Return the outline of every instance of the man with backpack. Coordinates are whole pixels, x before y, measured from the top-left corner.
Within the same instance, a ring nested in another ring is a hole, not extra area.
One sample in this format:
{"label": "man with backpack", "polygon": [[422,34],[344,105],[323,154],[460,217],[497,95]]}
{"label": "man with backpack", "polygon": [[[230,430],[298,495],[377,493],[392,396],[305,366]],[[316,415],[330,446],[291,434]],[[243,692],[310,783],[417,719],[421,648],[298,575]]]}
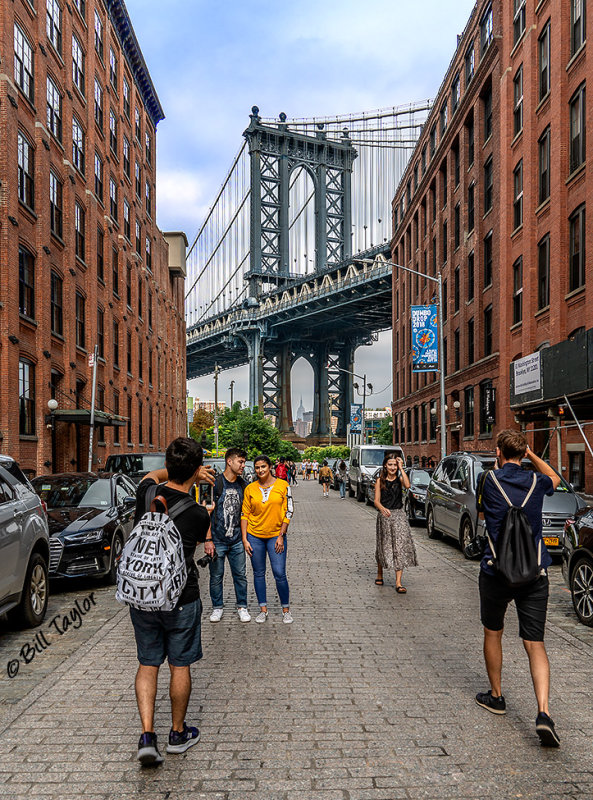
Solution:
{"label": "man with backpack", "polygon": [[[497,436],[497,468],[480,476],[477,492],[478,509],[484,516],[487,533],[487,540],[482,558],[479,580],[481,621],[484,627],[484,656],[491,690],[476,695],[477,704],[495,714],[506,714],[506,703],[501,690],[502,640],[505,613],[509,602],[514,599],[519,621],[519,631],[528,657],[538,708],[536,731],[543,746],[558,747],[560,742],[548,706],[550,675],[549,661],[543,642],[549,590],[547,568],[552,562],[542,539],[542,511],[544,495],[551,495],[560,483],[560,478],[552,468],[530,450],[523,433],[506,429]],[[535,470],[521,468],[521,463],[526,456]]]}
{"label": "man with backpack", "polygon": [[217,476],[214,485],[214,496],[215,508],[212,518],[212,535],[217,557],[210,562],[210,594],[213,608],[210,618],[211,623],[219,622],[224,613],[223,594],[224,560],[226,556],[230,567],[234,585],[238,615],[241,622],[248,623],[251,619],[247,606],[246,556],[242,540],[240,521],[244,490],[247,484],[242,477],[247,455],[243,449],[231,448],[225,452],[225,470]]}
{"label": "man with backpack", "polygon": [[[164,539],[157,541],[141,534],[146,528],[146,534],[159,533],[159,527],[171,521],[174,526],[173,535],[181,538],[182,550],[181,567],[185,582],[173,610],[162,610],[158,607],[148,610],[143,607],[140,581],[131,585],[136,594],[129,604],[136,642],[139,665],[135,683],[136,696],[142,727],[137,759],[144,765],[155,765],[162,762],[154,729],[154,715],[159,667],[167,657],[170,669],[170,692],[172,724],[166,749],[168,753],[182,753],[199,741],[200,733],[197,727],[186,726],[185,717],[191,691],[190,665],[202,658],[201,635],[201,605],[197,568],[194,558],[197,543],[205,543],[205,553],[213,555],[214,547],[209,533],[211,510],[197,504],[188,493],[193,484],[200,481],[212,484],[214,480],[210,470],[202,466],[203,450],[194,439],[180,437],[171,442],[166,451],[165,468],[149,472],[138,485],[135,527],[129,542],[135,537],[138,554],[146,553],[146,570],[155,562],[163,548]],[[125,547],[120,564],[120,578],[125,569]],[[128,602],[122,595],[122,584],[118,578],[118,598]],[[173,584],[181,584],[177,575],[172,575]],[[164,508],[167,515],[149,512],[154,511]],[[129,566],[132,570],[140,560],[136,558]]]}

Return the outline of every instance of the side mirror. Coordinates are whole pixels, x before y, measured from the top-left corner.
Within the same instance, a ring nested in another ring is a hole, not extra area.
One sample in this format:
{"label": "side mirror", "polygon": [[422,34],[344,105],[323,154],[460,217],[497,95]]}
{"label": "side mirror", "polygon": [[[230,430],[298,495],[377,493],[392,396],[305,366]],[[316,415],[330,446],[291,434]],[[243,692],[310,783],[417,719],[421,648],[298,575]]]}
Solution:
{"label": "side mirror", "polygon": [[130,509],[136,506],[136,498],[132,496],[126,496],[123,501],[123,505],[125,509]]}
{"label": "side mirror", "polygon": [[352,465],[353,467],[357,467],[359,466],[358,459],[357,460],[356,458],[352,460]]}
{"label": "side mirror", "polygon": [[458,479],[455,479],[451,480],[451,487],[455,489],[460,490],[462,487],[462,481]]}

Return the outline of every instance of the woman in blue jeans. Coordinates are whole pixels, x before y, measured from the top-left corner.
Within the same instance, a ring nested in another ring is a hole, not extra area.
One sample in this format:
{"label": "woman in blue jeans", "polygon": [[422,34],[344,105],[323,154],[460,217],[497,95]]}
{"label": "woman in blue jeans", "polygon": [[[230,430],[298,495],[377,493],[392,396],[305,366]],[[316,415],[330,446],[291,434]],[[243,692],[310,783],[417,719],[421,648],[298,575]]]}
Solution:
{"label": "woman in blue jeans", "polygon": [[286,534],[293,511],[292,495],[287,481],[273,476],[271,472],[271,460],[266,455],[260,455],[253,461],[257,479],[245,488],[241,516],[241,528],[243,544],[246,552],[251,558],[254,576],[254,585],[261,613],[255,619],[255,623],[265,623],[268,617],[266,586],[266,560],[269,558],[283,612],[283,622],[288,624],[293,622],[289,604],[289,588],[286,576],[286,565],[287,547]]}

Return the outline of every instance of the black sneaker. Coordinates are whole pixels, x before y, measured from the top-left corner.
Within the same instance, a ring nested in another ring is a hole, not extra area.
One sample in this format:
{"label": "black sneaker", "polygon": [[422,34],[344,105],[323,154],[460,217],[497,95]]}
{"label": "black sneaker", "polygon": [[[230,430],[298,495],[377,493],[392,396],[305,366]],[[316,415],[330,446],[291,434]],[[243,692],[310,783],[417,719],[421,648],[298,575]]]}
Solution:
{"label": "black sneaker", "polygon": [[478,693],[475,698],[477,704],[491,712],[498,715],[502,715],[506,714],[506,703],[503,696],[497,697],[493,696],[490,689],[487,693]]}
{"label": "black sneaker", "polygon": [[200,730],[196,727],[188,727],[184,721],[184,729],[182,732],[178,732],[171,729],[169,736],[169,742],[166,749],[168,753],[183,753],[190,747],[195,744],[200,740]]}
{"label": "black sneaker", "polygon": [[164,760],[158,749],[157,742],[157,735],[153,732],[142,733],[140,737],[138,747],[138,759],[143,766],[148,766],[160,764]]}
{"label": "black sneaker", "polygon": [[545,747],[560,747],[560,740],[557,733],[556,734],[554,723],[550,716],[543,712],[539,712],[536,721],[536,731],[540,739],[541,745]]}

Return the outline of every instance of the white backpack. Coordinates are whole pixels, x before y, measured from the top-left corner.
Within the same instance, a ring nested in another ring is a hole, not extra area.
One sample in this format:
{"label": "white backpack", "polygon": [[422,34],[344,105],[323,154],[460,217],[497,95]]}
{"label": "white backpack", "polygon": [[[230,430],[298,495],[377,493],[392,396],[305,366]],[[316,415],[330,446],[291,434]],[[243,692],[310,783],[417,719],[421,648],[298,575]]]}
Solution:
{"label": "white backpack", "polygon": [[124,546],[118,566],[116,600],[143,611],[169,611],[175,608],[187,580],[187,571],[181,536],[173,520],[196,503],[190,496],[176,503],[170,514],[164,497],[159,496],[158,501],[164,505],[167,513],[159,513],[154,510],[158,489],[157,485],[147,488],[146,503],[149,509],[142,517],[132,531],[130,537]]}

